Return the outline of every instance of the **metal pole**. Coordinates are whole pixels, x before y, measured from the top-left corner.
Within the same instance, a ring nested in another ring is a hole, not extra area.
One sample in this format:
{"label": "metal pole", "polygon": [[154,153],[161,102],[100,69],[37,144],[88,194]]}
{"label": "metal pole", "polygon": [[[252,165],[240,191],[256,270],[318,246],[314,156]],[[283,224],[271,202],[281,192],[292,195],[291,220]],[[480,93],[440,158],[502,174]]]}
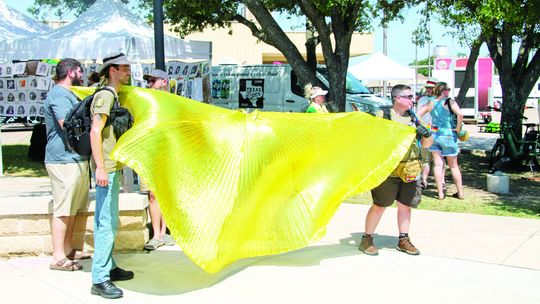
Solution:
{"label": "metal pole", "polygon": [[1,132],[2,122],[0,122],[0,177],[4,176],[3,175],[3,160],[2,149]]}
{"label": "metal pole", "polygon": [[163,0],[154,0],[153,3],[154,25],[155,45],[155,68],[165,70],[164,40],[163,19],[164,19],[163,8]]}
{"label": "metal pole", "polygon": [[[387,26],[386,22],[383,26],[383,53],[386,57],[387,55]],[[383,80],[383,89],[382,94],[383,92],[382,98],[387,98],[387,81],[385,80]],[[383,20],[385,16],[384,10],[383,13]]]}

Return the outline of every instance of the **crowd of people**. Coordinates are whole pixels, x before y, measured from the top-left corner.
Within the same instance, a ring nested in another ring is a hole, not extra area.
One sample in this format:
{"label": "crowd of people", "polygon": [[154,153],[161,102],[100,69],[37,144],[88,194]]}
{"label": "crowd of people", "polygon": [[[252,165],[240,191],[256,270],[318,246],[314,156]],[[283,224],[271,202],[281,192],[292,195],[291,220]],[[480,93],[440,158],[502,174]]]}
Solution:
{"label": "crowd of people", "polygon": [[[113,256],[114,244],[119,224],[119,211],[120,171],[123,165],[112,158],[111,154],[118,139],[112,124],[107,123],[122,86],[128,84],[131,74],[130,66],[132,62],[121,52],[104,58],[100,73],[89,75],[88,85],[97,87],[90,109],[92,120],[90,133],[91,157],[83,157],[69,149],[63,127],[67,114],[79,101],[70,88],[82,84],[83,71],[80,62],[69,58],[61,60],[56,67],[56,83],[49,93],[45,103],[47,138],[45,162],[51,183],[54,200],[51,227],[53,250],[50,266],[50,270],[77,271],[83,268],[78,260],[92,258],[92,279],[91,294],[111,299],[123,297],[123,291],[112,282],[134,278],[134,272],[119,268]],[[426,85],[427,95],[419,101],[418,116],[413,112],[415,95],[408,85],[395,85],[391,92],[393,106],[389,113],[382,113],[382,118],[416,128],[416,136],[405,155],[393,172],[378,186],[371,190],[373,203],[366,216],[364,233],[358,249],[368,255],[377,255],[378,251],[373,242],[375,230],[386,208],[397,202],[398,214],[397,223],[399,232],[397,250],[416,256],[421,252],[413,245],[408,235],[411,218],[411,209],[417,207],[421,200],[422,190],[427,186],[431,156],[434,163],[433,170],[440,200],[444,198],[444,160],[448,163],[458,191],[454,196],[463,200],[464,195],[457,158],[456,133],[459,133],[463,116],[456,102],[448,98],[450,90],[446,84],[432,81]],[[153,191],[141,180],[141,190],[148,195],[153,236],[143,247],[147,250],[154,250],[164,245],[175,245],[174,239],[167,233],[167,226]],[[94,216],[94,247],[93,258],[83,251],[84,240],[75,238],[73,231],[77,222],[86,223],[85,212],[89,206],[89,167],[95,182],[96,192],[96,204]],[[325,103],[328,92],[317,86],[306,85],[305,97],[310,101],[306,113],[328,113]],[[168,75],[162,70],[156,69],[144,76],[149,88],[166,91],[168,86]],[[457,127],[451,126],[450,117],[453,112],[457,117]]]}

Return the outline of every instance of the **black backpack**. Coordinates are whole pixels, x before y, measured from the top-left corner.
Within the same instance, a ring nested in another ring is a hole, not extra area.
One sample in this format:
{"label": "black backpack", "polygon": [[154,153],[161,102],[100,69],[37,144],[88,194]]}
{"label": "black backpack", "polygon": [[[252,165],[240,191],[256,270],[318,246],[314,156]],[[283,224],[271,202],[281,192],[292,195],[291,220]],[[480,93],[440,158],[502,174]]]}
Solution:
{"label": "black backpack", "polygon": [[90,132],[92,123],[91,107],[95,94],[100,91],[106,90],[112,93],[115,99],[109,116],[106,122],[105,127],[112,124],[115,135],[117,139],[132,126],[133,118],[127,109],[120,106],[116,94],[110,89],[106,87],[98,88],[93,94],[86,97],[72,108],[65,117],[63,128],[66,134],[67,142],[70,149],[82,156],[91,156]]}

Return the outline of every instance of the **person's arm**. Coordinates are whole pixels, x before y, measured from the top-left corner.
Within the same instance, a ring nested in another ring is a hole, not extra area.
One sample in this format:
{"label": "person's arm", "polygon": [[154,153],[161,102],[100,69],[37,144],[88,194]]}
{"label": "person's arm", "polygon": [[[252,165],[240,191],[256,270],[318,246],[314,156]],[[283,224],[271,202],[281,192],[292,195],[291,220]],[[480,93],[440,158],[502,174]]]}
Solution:
{"label": "person's arm", "polygon": [[456,115],[457,119],[457,123],[455,131],[458,133],[461,131],[461,128],[463,124],[463,114],[458,104],[454,100],[450,100],[450,105],[452,112]]}
{"label": "person's arm", "polygon": [[418,117],[422,117],[426,114],[431,112],[433,107],[433,103],[434,102],[430,101],[429,102],[419,108],[417,115]]}
{"label": "person's arm", "polygon": [[433,143],[433,137],[431,136],[429,137],[421,137],[421,138],[420,142],[422,147],[427,148],[429,148]]}
{"label": "person's arm", "polygon": [[56,98],[58,99],[53,102],[51,102],[50,107],[53,114],[53,115],[57,121],[60,126],[60,128],[63,128],[63,124],[65,119],[65,117],[71,109],[68,105],[72,104],[71,103],[68,98],[62,97],[60,98]]}
{"label": "person's arm", "polygon": [[102,145],[102,137],[101,133],[104,127],[107,120],[107,115],[98,113],[93,116],[91,129],[90,134],[91,147],[92,151],[92,156],[96,164],[96,168],[95,175],[96,185],[103,186],[108,186],[108,175],[105,168]]}

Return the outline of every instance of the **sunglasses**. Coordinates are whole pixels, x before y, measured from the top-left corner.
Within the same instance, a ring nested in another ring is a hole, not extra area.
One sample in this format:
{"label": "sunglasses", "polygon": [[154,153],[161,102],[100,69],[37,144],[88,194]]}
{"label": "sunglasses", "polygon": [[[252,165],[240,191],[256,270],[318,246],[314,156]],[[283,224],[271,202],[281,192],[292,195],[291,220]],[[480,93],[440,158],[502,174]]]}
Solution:
{"label": "sunglasses", "polygon": [[414,95],[398,95],[399,97],[409,99],[413,99]]}

